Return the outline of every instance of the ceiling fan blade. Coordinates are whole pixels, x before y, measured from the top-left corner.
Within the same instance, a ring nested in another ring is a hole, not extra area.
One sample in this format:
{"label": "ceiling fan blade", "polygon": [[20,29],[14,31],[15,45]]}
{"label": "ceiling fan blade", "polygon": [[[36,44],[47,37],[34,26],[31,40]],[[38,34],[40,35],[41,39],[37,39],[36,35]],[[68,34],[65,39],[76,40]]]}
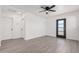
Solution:
{"label": "ceiling fan blade", "polygon": [[43,11],[39,11],[41,12],[45,12],[47,10],[41,10]]}
{"label": "ceiling fan blade", "polygon": [[56,6],[54,5],[53,4],[50,8],[50,9]]}
{"label": "ceiling fan blade", "polygon": [[48,11],[56,12],[56,10],[50,10]]}
{"label": "ceiling fan blade", "polygon": [[41,6],[41,8],[45,9],[45,7]]}

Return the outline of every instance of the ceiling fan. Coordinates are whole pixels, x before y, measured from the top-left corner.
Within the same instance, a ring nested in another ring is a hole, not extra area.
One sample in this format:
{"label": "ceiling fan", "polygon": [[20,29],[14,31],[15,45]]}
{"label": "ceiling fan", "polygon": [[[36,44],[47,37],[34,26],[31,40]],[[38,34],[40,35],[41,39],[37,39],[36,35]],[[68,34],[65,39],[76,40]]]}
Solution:
{"label": "ceiling fan", "polygon": [[53,6],[41,6],[41,8],[45,10],[39,12],[46,12],[47,15],[49,11],[54,12],[56,12],[56,10],[52,10],[53,7],[54,9],[55,5],[51,5]]}

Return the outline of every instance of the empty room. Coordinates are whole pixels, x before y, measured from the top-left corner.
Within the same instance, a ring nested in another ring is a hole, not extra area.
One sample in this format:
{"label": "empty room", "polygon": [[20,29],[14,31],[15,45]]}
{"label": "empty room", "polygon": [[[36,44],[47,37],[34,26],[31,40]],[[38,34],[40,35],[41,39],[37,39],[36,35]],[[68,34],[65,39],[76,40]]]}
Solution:
{"label": "empty room", "polygon": [[79,53],[79,23],[78,25],[79,21],[79,5],[0,5],[0,53]]}

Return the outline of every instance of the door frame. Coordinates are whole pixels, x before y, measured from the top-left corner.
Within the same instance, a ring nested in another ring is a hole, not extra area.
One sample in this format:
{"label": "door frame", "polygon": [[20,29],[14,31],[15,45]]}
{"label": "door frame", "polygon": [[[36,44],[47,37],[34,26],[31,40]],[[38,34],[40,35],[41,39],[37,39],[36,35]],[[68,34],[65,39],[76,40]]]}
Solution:
{"label": "door frame", "polygon": [[[56,37],[62,38],[66,38],[66,18],[61,18],[63,19],[57,19],[56,22]],[[64,20],[64,35],[58,35],[58,21],[62,21],[60,20]]]}

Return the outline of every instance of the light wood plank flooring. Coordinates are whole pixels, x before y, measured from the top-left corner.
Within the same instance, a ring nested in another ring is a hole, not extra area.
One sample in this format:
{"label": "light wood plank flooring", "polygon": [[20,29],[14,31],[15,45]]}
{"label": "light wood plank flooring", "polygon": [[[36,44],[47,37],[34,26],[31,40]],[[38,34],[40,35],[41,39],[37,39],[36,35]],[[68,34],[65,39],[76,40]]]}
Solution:
{"label": "light wood plank flooring", "polygon": [[71,40],[67,40],[59,38],[55,38],[50,36],[43,36],[45,37],[41,37],[29,40],[19,39],[4,40],[2,42],[2,46],[0,48],[0,53],[78,53],[79,51],[79,41]]}

